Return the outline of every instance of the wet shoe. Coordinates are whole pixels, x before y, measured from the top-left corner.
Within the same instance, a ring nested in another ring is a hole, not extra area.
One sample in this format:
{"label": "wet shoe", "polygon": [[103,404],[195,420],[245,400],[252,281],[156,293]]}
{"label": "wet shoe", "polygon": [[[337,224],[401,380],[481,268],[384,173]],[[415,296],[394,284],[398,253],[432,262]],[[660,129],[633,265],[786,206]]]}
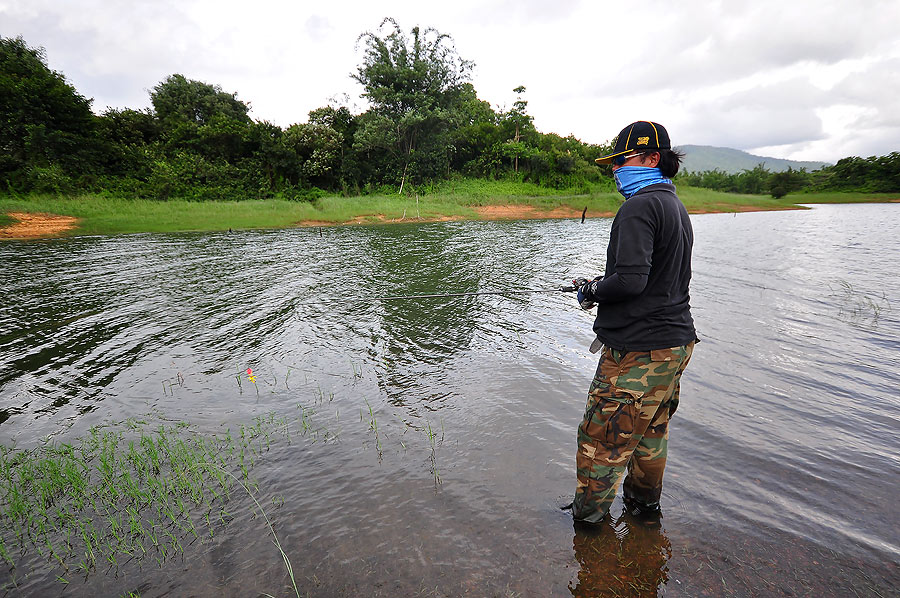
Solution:
{"label": "wet shoe", "polygon": [[645,504],[634,500],[624,499],[624,511],[633,517],[641,519],[650,520],[660,519],[661,515],[661,511],[659,503],[649,504]]}
{"label": "wet shoe", "polygon": [[597,535],[605,532],[607,524],[609,526],[609,517],[604,517],[604,519],[599,522],[591,522],[577,519],[573,519],[573,528],[578,534],[587,535]]}

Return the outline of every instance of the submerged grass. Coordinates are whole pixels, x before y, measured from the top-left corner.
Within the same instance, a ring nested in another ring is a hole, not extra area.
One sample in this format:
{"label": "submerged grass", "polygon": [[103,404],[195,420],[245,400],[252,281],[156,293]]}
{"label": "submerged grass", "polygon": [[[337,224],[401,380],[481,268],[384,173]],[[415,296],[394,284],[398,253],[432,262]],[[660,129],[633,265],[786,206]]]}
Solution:
{"label": "submerged grass", "polygon": [[441,421],[441,433],[440,440],[432,428],[430,422],[426,422],[425,432],[428,438],[430,449],[430,453],[429,457],[431,470],[434,480],[436,486],[442,484],[442,479],[437,468],[436,453],[436,449],[437,445],[443,443],[444,438],[443,425],[443,421]]}
{"label": "submerged grass", "polygon": [[[42,570],[64,586],[73,577],[108,573],[128,563],[155,562],[159,567],[185,551],[185,545],[212,540],[234,517],[229,510],[247,508],[261,515],[281,556],[295,593],[300,596],[291,562],[259,497],[258,485],[251,477],[251,470],[276,439],[290,441],[296,433],[313,442],[335,440],[338,436],[314,423],[315,409],[298,403],[296,416],[278,417],[273,413],[218,434],[201,434],[188,422],[155,426],[136,420],[91,428],[86,435],[69,442],[48,441],[37,448],[21,449],[0,445],[0,560],[8,565],[9,575],[0,582],[0,589],[9,590],[17,587],[17,578]],[[437,448],[444,440],[443,420],[438,431],[427,420],[422,429],[427,439],[425,449],[436,489],[442,481],[437,465]],[[364,396],[366,411],[360,410],[360,419],[373,436],[380,464],[388,434],[378,422],[376,410]],[[246,493],[253,505],[235,506],[233,492],[235,485]],[[316,406],[333,402],[335,393],[317,388]],[[354,382],[363,376],[363,367],[350,362]],[[401,436],[414,426],[405,422],[398,444],[407,451]],[[273,506],[284,505],[285,499],[272,498]],[[242,375],[236,375],[240,389]]]}
{"label": "submerged grass", "polygon": [[249,471],[275,433],[289,434],[286,423],[272,414],[221,435],[204,436],[192,432],[189,424],[161,425],[152,430],[140,423],[130,422],[124,427],[95,427],[75,443],[49,443],[29,451],[0,446],[0,557],[14,572],[27,554],[35,552],[63,571],[56,580],[68,584],[67,574],[87,575],[103,567],[115,568],[127,561],[155,560],[159,565],[183,550],[183,542],[214,536],[216,528],[233,518],[227,509],[234,482],[246,491],[267,522],[290,574],[290,563],[280,545],[269,520],[255,496]]}
{"label": "submerged grass", "polygon": [[886,294],[882,291],[880,295],[865,293],[855,288],[846,280],[838,279],[833,286],[829,284],[831,296],[835,298],[839,309],[838,317],[845,321],[855,324],[868,325],[876,327],[883,312],[891,312],[891,304]]}

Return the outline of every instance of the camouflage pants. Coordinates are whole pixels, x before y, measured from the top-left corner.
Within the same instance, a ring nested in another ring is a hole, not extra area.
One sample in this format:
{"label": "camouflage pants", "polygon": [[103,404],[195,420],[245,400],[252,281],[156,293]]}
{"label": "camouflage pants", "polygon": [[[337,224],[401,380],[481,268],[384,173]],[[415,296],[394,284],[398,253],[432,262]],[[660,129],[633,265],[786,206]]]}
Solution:
{"label": "camouflage pants", "polygon": [[694,342],[685,346],[644,352],[627,352],[604,348],[597,371],[590,387],[584,418],[578,429],[578,447],[576,459],[577,486],[573,503],[573,514],[576,519],[595,523],[600,521],[610,509],[619,483],[627,470],[623,491],[626,498],[647,505],[655,505],[659,502],[667,453],[668,422],[678,406],[680,378],[690,359]]}

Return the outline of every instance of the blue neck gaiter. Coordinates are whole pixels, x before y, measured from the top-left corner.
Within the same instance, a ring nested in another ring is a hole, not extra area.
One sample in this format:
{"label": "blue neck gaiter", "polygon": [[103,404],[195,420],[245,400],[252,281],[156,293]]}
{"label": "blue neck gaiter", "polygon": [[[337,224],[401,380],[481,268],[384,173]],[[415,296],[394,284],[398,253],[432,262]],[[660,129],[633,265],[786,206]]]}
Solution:
{"label": "blue neck gaiter", "polygon": [[671,183],[671,180],[663,176],[659,168],[652,168],[636,166],[624,166],[614,170],[614,177],[616,182],[617,190],[627,199],[634,195],[639,190],[650,185],[660,183]]}

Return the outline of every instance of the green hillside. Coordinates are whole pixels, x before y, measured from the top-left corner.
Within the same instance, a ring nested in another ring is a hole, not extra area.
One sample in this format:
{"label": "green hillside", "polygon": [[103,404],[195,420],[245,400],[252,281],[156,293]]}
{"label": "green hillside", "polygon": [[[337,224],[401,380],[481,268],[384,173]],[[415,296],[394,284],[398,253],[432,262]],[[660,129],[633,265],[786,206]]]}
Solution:
{"label": "green hillside", "polygon": [[716,169],[728,173],[738,173],[744,170],[750,170],[762,163],[768,171],[773,172],[785,171],[790,167],[796,170],[803,168],[809,172],[830,164],[825,162],[795,161],[754,155],[741,150],[721,147],[698,145],[683,145],[678,148],[685,152],[686,157],[682,167],[685,172],[702,172]]}

